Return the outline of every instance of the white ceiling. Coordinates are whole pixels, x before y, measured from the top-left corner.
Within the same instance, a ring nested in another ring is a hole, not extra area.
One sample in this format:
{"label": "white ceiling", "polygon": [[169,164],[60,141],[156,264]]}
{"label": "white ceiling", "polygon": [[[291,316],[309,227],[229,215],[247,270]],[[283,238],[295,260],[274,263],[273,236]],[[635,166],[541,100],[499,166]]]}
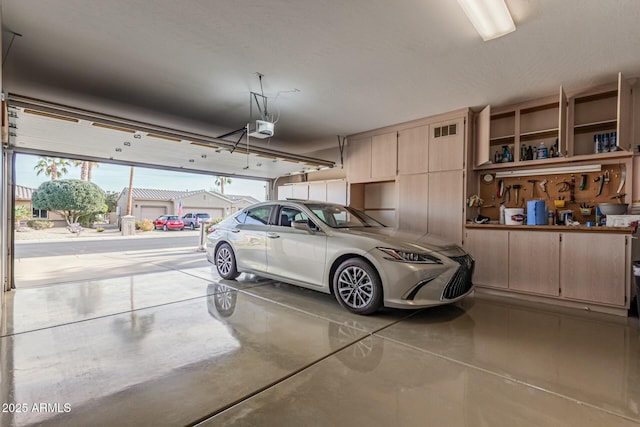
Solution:
{"label": "white ceiling", "polygon": [[[504,104],[556,93],[560,84],[569,90],[615,81],[620,70],[628,77],[640,76],[640,0],[506,0],[518,29],[512,34],[484,43],[455,0],[246,0],[224,1],[196,0],[50,0],[44,1],[2,0],[4,63],[3,67],[4,91],[214,136],[245,126],[249,116],[249,91],[261,92],[256,72],[264,74],[264,93],[269,99],[269,111],[280,115],[274,139],[259,142],[277,150],[308,154],[327,147],[337,148],[337,137],[461,108]],[[12,37],[10,31],[21,34],[7,51]]]}

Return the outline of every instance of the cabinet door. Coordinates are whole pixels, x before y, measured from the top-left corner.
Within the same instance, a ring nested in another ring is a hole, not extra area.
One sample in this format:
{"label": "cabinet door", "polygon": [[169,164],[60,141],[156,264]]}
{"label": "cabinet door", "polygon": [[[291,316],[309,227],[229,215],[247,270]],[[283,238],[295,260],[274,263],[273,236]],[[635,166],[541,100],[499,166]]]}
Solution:
{"label": "cabinet door", "polygon": [[558,133],[558,151],[560,156],[565,156],[568,154],[567,143],[567,134],[568,130],[567,125],[568,111],[568,100],[565,91],[561,85],[559,96],[559,117],[558,122],[559,126]]}
{"label": "cabinet door", "polygon": [[326,201],[339,204],[346,205],[348,204],[347,195],[347,183],[342,180],[338,181],[328,181],[326,187]]}
{"label": "cabinet door", "polygon": [[317,182],[308,182],[308,199],[310,200],[327,201],[327,183],[324,181]]}
{"label": "cabinet door", "polygon": [[371,138],[364,138],[360,139],[349,140],[347,147],[347,177],[350,182],[366,181],[371,178]]}
{"label": "cabinet door", "polygon": [[491,107],[487,106],[477,115],[475,125],[476,123],[475,136],[475,151],[474,155],[476,167],[482,165],[491,163],[490,152],[490,125]]}
{"label": "cabinet door", "polygon": [[511,231],[509,237],[509,289],[553,296],[559,296],[559,233],[553,232]]}
{"label": "cabinet door", "polygon": [[294,184],[290,187],[292,187],[292,196],[294,199],[307,200],[309,197],[309,187],[307,183],[297,183],[299,184]]}
{"label": "cabinet door", "polygon": [[398,226],[400,229],[426,232],[428,229],[428,214],[427,210],[428,202],[428,174],[424,174],[402,175],[398,177]]}
{"label": "cabinet door", "polygon": [[292,185],[285,185],[281,186],[278,186],[277,191],[277,199],[280,200],[284,200],[288,198],[293,198],[293,189]]}
{"label": "cabinet door", "polygon": [[428,151],[429,127],[426,125],[419,127],[403,130],[398,133],[398,175],[422,173],[428,172]]}
{"label": "cabinet door", "polygon": [[470,229],[466,231],[465,248],[475,260],[475,267],[473,279],[473,283],[477,285],[504,288],[508,288],[508,276],[509,250],[508,231],[504,230],[482,230]]}
{"label": "cabinet door", "polygon": [[464,151],[465,143],[464,117],[454,120],[437,123],[430,125],[429,142],[429,172],[445,171],[450,170],[460,170],[464,168],[465,150]]}
{"label": "cabinet door", "polygon": [[439,172],[429,173],[428,184],[429,189],[428,216],[428,230],[433,233],[441,236],[450,241],[458,244],[462,244],[462,235],[464,222],[463,213],[463,204],[465,199],[463,192],[463,181],[464,173],[461,171],[447,171]]}
{"label": "cabinet door", "polygon": [[618,84],[617,125],[617,146],[622,149],[629,151],[632,151],[631,147],[632,143],[632,134],[631,130],[633,121],[632,110],[633,101],[632,97],[631,86],[621,73],[619,73],[618,80]]}
{"label": "cabinet door", "polygon": [[371,177],[378,179],[395,179],[397,171],[397,132],[395,132],[373,136],[371,140]]}
{"label": "cabinet door", "polygon": [[625,235],[596,233],[563,233],[561,244],[561,260],[560,277],[561,293],[562,297],[584,301],[621,306],[625,306],[625,299],[628,275],[628,254]]}

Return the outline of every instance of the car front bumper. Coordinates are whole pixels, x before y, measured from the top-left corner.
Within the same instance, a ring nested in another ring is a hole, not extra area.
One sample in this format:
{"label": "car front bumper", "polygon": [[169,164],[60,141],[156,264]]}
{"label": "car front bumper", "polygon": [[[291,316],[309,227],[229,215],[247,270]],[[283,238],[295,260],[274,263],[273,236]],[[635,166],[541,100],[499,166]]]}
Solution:
{"label": "car front bumper", "polygon": [[458,256],[450,257],[441,257],[443,264],[417,264],[391,261],[379,255],[376,260],[380,265],[379,270],[383,284],[384,302],[385,307],[400,308],[416,308],[442,305],[451,303],[463,298],[473,291],[472,277],[474,268],[474,260],[467,254]]}

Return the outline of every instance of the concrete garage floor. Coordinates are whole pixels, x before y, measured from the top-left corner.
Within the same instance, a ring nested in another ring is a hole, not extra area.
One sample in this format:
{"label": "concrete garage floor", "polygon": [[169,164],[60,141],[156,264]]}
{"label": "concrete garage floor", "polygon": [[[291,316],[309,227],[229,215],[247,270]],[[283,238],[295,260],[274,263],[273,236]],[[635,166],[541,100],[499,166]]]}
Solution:
{"label": "concrete garage floor", "polygon": [[121,426],[237,425],[256,426],[623,426],[640,424],[640,337],[636,320],[523,304],[487,297],[471,297],[456,305],[417,311],[386,310],[370,317],[350,315],[330,296],[251,276],[241,276],[239,282],[221,281],[198,251],[163,254],[139,254],[136,260],[148,269],[109,279],[96,279],[17,290],[8,294],[4,333],[0,339],[2,402],[0,425]]}

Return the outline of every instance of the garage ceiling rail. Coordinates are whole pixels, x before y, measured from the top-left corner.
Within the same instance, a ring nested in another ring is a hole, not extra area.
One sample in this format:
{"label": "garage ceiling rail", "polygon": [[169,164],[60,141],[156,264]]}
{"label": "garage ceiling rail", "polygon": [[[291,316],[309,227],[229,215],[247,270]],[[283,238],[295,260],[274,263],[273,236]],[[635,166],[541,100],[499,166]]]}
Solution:
{"label": "garage ceiling rail", "polygon": [[8,97],[10,132],[10,147],[27,152],[45,152],[120,163],[124,163],[191,172],[258,179],[274,179],[281,176],[311,172],[335,167],[335,163],[331,161],[284,152],[251,144],[251,140],[240,143],[206,135],[155,125],[76,108],[10,93]]}

